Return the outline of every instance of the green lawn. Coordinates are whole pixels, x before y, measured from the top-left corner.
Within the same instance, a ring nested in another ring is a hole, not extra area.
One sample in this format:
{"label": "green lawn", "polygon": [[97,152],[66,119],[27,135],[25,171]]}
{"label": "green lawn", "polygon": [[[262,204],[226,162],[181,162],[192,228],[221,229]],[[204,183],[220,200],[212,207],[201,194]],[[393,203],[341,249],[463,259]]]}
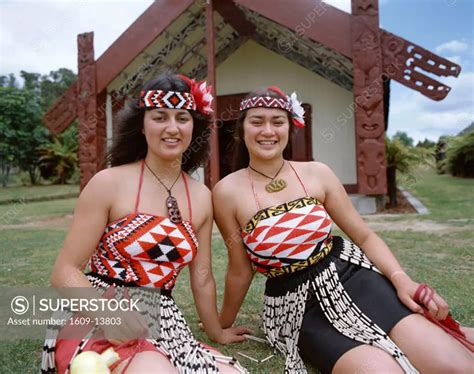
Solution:
{"label": "green lawn", "polygon": [[7,225],[22,224],[34,221],[36,222],[41,221],[43,222],[50,218],[73,214],[76,198],[70,198],[68,199],[61,199],[50,201],[29,202],[19,201],[13,204],[8,204],[0,205],[0,225]]}
{"label": "green lawn", "polygon": [[78,195],[79,191],[79,185],[38,185],[36,186],[19,186],[0,188],[0,204],[11,203],[14,201],[28,201],[32,199],[42,199],[46,200],[49,198],[60,196],[65,196]]}
{"label": "green lawn", "polygon": [[410,191],[414,195],[430,210],[430,214],[421,216],[422,219],[429,219],[440,222],[447,222],[456,224],[456,220],[460,220],[461,224],[469,223],[474,225],[474,180],[470,179],[456,178],[449,175],[439,175],[430,170],[425,170],[421,169],[414,172],[406,184],[406,186]]}
{"label": "green lawn", "polygon": [[[474,180],[465,180],[439,175],[427,171],[417,174],[416,181],[408,187],[431,211],[429,215],[423,216],[408,215],[406,219],[429,220],[453,227],[452,231],[437,232],[397,231],[383,231],[379,233],[392,249],[414,279],[428,283],[437,289],[448,301],[456,318],[466,325],[474,325],[474,301],[470,292],[474,287],[473,227],[474,217]],[[0,217],[5,217],[6,212],[17,212],[6,222],[0,222],[0,233],[3,260],[0,266],[0,285],[47,285],[52,264],[66,233],[66,229],[40,229],[32,227],[22,228],[16,225],[72,213],[75,199],[40,202],[27,202],[15,209],[15,204],[0,206]],[[34,373],[38,371],[41,341],[20,341],[16,342],[0,342],[0,365],[2,373]],[[218,347],[224,353],[235,356],[253,373],[282,372],[283,362],[281,357],[272,358],[264,364],[256,364],[237,355],[237,350],[261,359],[271,353],[271,349],[260,343],[246,342],[242,344]],[[259,316],[263,297],[264,277],[256,276],[238,319],[238,323],[249,326],[259,335]],[[174,295],[191,328],[199,339],[210,343],[203,332],[199,330],[189,284],[188,270],[184,270],[177,283]],[[226,266],[226,252],[221,239],[214,239],[213,244],[213,263],[220,303]],[[4,192],[0,188],[0,201]],[[16,224],[13,228],[7,227]]]}

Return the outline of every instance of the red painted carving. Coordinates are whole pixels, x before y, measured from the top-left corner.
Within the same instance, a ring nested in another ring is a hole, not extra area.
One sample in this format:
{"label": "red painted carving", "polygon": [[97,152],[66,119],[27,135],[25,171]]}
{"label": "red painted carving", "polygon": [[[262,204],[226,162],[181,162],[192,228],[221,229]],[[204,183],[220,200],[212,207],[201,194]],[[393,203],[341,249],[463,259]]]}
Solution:
{"label": "red painted carving", "polygon": [[86,33],[78,35],[78,72],[79,70],[77,85],[77,115],[79,119],[79,158],[81,174],[80,177],[80,184],[81,190],[85,186],[90,179],[101,168],[105,147],[106,116],[105,103],[105,92],[96,95],[96,64],[94,60],[93,37],[93,33]]}
{"label": "red painted carving", "polygon": [[48,129],[53,133],[57,134],[63,131],[73,122],[76,117],[76,100],[77,82],[74,82],[69,88],[47,111],[43,118],[43,122]]}
{"label": "red painted carving", "polygon": [[[356,0],[352,6],[353,7],[352,14],[361,14],[373,16],[377,16],[378,18],[378,1],[370,0]],[[355,10],[353,9],[356,8]]]}
{"label": "red painted carving", "polygon": [[358,128],[358,136],[365,138],[378,138],[384,135],[384,118],[383,114],[377,112],[371,116],[367,115],[362,111],[360,111],[360,122]]}
{"label": "red painted carving", "polygon": [[451,89],[451,88],[423,74],[420,70],[439,76],[452,76],[457,77],[461,70],[460,66],[432,53],[417,45],[386,31],[382,31],[382,51],[384,71],[389,78],[393,79],[406,86],[417,91],[434,100],[441,100],[445,98]]}
{"label": "red painted carving", "polygon": [[382,192],[380,186],[381,181],[385,182],[386,178],[385,153],[385,144],[378,139],[380,138],[369,138],[360,143],[358,147],[358,175],[364,175],[364,191],[368,192],[361,192],[361,184],[359,179],[359,193],[374,194],[385,194],[385,184]]}
{"label": "red painted carving", "polygon": [[378,14],[378,0],[352,0],[352,23],[351,27],[352,49],[354,81],[355,121],[357,164],[358,186],[358,193],[373,195],[386,193],[384,126],[383,79],[383,72]]}
{"label": "red painted carving", "polygon": [[106,122],[107,117],[106,110],[106,92],[105,90],[98,94],[96,102],[97,103],[96,118],[96,148],[97,152],[96,155],[96,159],[97,171],[98,171],[105,167],[104,162],[105,155],[106,149],[106,141],[107,137]]}

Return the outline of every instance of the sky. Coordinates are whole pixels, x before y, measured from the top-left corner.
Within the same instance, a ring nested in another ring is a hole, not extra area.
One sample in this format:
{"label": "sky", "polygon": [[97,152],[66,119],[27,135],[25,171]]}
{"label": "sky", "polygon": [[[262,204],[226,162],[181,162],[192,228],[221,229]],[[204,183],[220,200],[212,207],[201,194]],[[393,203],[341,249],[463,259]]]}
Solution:
{"label": "sky", "polygon": [[[426,139],[437,140],[439,136],[456,134],[474,120],[474,0],[379,0],[381,27],[461,65],[463,70],[458,78],[432,77],[452,87],[448,97],[440,102],[434,101],[396,82],[391,82],[390,116],[388,134],[392,135],[397,131],[405,131],[416,141]],[[153,1],[146,0],[0,0],[0,75],[15,73],[18,77],[21,70],[46,74],[53,70],[65,67],[77,72],[77,34],[94,30],[95,58],[99,57],[133,22]],[[350,0],[324,0],[328,3],[350,13]]]}

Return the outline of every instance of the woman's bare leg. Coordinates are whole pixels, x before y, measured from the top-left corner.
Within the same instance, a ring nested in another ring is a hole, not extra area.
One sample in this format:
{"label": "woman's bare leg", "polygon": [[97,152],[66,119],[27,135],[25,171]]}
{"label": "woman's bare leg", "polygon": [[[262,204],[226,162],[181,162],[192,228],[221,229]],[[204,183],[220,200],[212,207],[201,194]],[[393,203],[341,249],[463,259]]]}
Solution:
{"label": "woman's bare leg", "polygon": [[407,356],[410,361],[420,372],[433,373],[472,373],[474,370],[474,355],[455,339],[421,315],[417,314],[413,314],[399,321],[391,331],[389,335],[393,340]]}
{"label": "woman's bare leg", "polygon": [[[177,373],[177,369],[173,366],[166,356],[158,352],[148,351],[136,353],[126,370],[126,374],[130,374],[167,373]],[[128,363],[129,359],[123,362],[113,370],[113,374],[121,374],[123,369]]]}
{"label": "woman's bare leg", "polygon": [[372,374],[384,373],[389,374],[402,374],[403,370],[391,355],[379,348],[367,345],[361,345],[349,350],[338,359],[332,371],[333,374]]}

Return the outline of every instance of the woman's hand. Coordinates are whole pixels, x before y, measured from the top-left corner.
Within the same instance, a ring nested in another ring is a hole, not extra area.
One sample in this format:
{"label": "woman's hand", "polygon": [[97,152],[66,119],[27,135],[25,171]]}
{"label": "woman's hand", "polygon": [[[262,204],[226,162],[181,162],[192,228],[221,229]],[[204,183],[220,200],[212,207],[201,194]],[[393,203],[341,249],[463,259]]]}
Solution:
{"label": "woman's hand", "polygon": [[227,328],[222,330],[221,334],[212,340],[220,344],[225,344],[246,341],[244,334],[251,334],[253,331],[248,328],[238,326],[240,327],[233,327]]}
{"label": "woman's hand", "polygon": [[400,300],[412,311],[416,313],[423,313],[423,308],[427,309],[428,313],[438,320],[443,320],[448,316],[449,308],[445,300],[434,291],[433,298],[429,301],[427,305],[421,305],[416,302],[414,298],[416,292],[420,284],[413,281],[405,272],[400,272],[392,275],[391,280],[397,291],[397,294]]}

